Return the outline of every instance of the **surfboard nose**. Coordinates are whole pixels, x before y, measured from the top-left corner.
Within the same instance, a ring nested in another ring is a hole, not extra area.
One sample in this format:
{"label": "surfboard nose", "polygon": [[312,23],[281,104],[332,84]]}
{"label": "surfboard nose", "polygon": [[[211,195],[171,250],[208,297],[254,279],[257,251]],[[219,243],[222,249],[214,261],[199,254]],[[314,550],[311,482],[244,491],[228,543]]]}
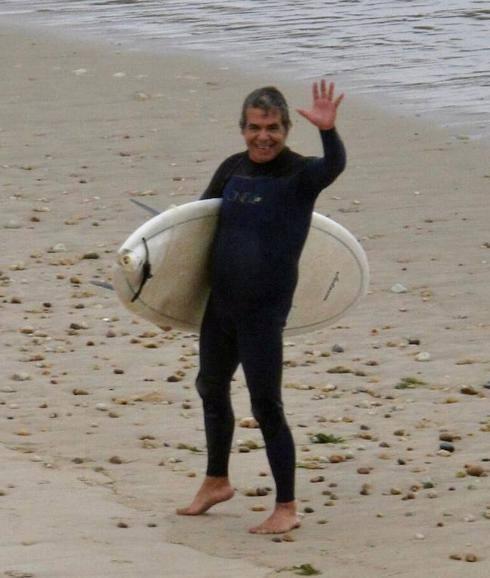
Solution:
{"label": "surfboard nose", "polygon": [[130,250],[124,249],[118,256],[117,262],[124,271],[132,273],[137,271],[141,268],[143,263],[143,259],[134,252]]}

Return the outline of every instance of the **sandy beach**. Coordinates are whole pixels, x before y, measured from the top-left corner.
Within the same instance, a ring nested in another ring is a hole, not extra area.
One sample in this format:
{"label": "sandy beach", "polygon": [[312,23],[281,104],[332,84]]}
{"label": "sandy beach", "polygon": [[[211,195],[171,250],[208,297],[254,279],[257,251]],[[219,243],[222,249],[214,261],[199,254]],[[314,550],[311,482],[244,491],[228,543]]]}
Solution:
{"label": "sandy beach", "polygon": [[[0,29],[0,103],[1,237],[0,284],[2,375],[0,386],[0,576],[23,578],[289,577],[318,574],[332,578],[483,578],[490,575],[489,537],[490,529],[490,320],[489,145],[454,133],[369,105],[348,93],[337,125],[348,150],[348,170],[320,196],[316,209],[350,229],[362,242],[372,269],[369,295],[348,315],[328,329],[285,341],[284,401],[297,446],[297,496],[303,527],[281,537],[249,535],[246,529],[260,522],[273,506],[273,485],[258,429],[237,428],[230,468],[237,496],[199,519],[176,516],[175,508],[187,504],[201,482],[206,459],[200,402],[193,385],[197,370],[197,335],[158,329],[126,312],[113,293],[91,285],[91,280],[109,280],[114,256],[122,241],[149,216],[129,201],[134,198],[160,209],[197,199],[222,158],[243,148],[237,121],[243,96],[261,84],[278,84],[294,109],[309,103],[310,86],[269,77],[253,77],[194,56],[158,56],[4,27]],[[289,145],[303,154],[320,154],[320,143],[315,131],[296,114]],[[232,388],[237,421],[251,414],[242,372],[238,372]]]}

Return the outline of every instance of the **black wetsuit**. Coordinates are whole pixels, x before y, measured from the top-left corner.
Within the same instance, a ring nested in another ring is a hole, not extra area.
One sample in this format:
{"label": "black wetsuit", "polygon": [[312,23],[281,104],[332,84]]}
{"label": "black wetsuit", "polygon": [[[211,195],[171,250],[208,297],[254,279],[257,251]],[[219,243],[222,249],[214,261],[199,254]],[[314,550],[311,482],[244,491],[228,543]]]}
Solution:
{"label": "black wetsuit", "polygon": [[197,381],[197,389],[203,401],[208,452],[207,476],[226,476],[234,426],[234,418],[230,396],[230,382],[238,364],[242,364],[250,394],[253,414],[259,423],[263,434],[268,458],[277,488],[277,502],[294,501],[294,481],[295,455],[293,439],[284,415],[281,394],[282,362],[282,334],[291,305],[298,275],[298,262],[308,231],[315,201],[320,191],[332,183],[345,167],[345,150],[336,130],[320,131],[325,157],[304,157],[286,148],[272,161],[258,164],[250,160],[247,152],[236,154],[224,160],[201,199],[222,197],[223,201],[212,253],[212,290],[201,328],[200,343],[200,369]]}

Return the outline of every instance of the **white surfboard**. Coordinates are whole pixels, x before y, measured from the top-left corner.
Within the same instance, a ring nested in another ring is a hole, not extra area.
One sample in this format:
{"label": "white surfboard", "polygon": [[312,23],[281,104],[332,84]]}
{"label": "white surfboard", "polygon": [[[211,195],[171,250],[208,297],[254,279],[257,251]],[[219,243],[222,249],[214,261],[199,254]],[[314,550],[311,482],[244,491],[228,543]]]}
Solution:
{"label": "white surfboard", "polygon": [[[113,270],[113,286],[122,302],[130,311],[162,328],[168,327],[198,332],[210,291],[210,251],[221,203],[220,198],[188,203],[168,210],[152,218],[136,230],[121,246]],[[350,232],[338,223],[315,212],[299,265],[299,279],[285,333],[292,335],[318,330],[340,318],[359,302],[368,290],[369,270],[366,256],[360,244]]]}

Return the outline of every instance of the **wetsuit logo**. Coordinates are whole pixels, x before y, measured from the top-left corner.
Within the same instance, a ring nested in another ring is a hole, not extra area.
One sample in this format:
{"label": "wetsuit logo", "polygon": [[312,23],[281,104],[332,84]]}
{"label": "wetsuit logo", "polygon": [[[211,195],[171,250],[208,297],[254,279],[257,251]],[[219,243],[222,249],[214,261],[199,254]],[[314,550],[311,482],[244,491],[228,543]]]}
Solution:
{"label": "wetsuit logo", "polygon": [[244,204],[257,204],[262,202],[262,198],[261,195],[254,192],[233,190],[228,193],[227,198],[228,201]]}

